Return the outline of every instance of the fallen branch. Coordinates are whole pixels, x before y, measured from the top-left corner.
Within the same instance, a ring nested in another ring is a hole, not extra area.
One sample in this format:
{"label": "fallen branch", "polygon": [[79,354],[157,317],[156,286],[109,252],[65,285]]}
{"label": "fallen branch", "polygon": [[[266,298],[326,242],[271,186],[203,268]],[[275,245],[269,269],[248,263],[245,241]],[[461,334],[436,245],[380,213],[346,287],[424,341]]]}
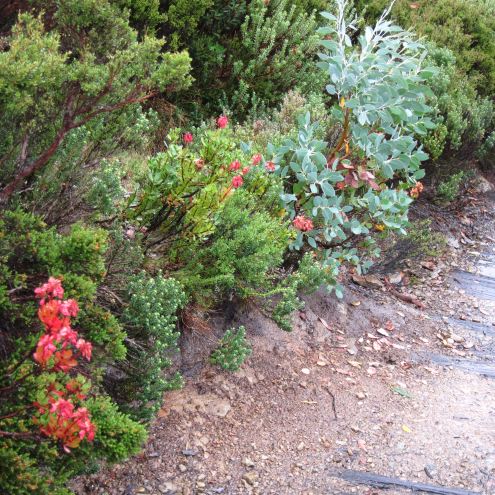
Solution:
{"label": "fallen branch", "polygon": [[420,483],[412,482],[400,479],[364,472],[350,470],[346,470],[335,474],[340,478],[355,484],[361,484],[386,489],[392,487],[398,487],[407,489],[414,492],[422,492],[440,495],[481,495],[481,493],[459,488],[451,488]]}
{"label": "fallen branch", "polygon": [[405,294],[400,292],[393,288],[389,282],[385,280],[385,284],[387,289],[389,293],[401,300],[408,303],[413,304],[420,309],[424,309],[425,307],[424,303],[415,296],[411,294]]}

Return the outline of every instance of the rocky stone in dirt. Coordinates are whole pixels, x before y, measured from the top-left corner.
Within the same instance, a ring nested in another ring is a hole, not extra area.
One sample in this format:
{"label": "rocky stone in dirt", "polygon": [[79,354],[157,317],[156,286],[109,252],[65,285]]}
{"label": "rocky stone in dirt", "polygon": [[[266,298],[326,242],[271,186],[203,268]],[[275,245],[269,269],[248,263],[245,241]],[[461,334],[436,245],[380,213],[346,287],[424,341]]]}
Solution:
{"label": "rocky stone in dirt", "polygon": [[447,236],[446,238],[448,246],[454,249],[458,249],[460,248],[460,244],[458,240],[455,237],[451,236]]}
{"label": "rocky stone in dirt", "polygon": [[387,275],[388,282],[394,285],[400,285],[403,279],[403,274],[400,272],[394,272],[396,273],[391,273]]}
{"label": "rocky stone in dirt", "polygon": [[246,481],[249,485],[254,486],[258,479],[258,473],[255,471],[248,471],[243,475],[242,479]]}
{"label": "rocky stone in dirt", "polygon": [[185,449],[181,451],[184,456],[196,456],[198,453],[198,451],[193,449]]}
{"label": "rocky stone in dirt", "polygon": [[377,276],[373,275],[359,276],[361,275],[354,274],[352,277],[353,282],[363,287],[373,289],[380,289],[383,287],[383,283]]}
{"label": "rocky stone in dirt", "polygon": [[424,469],[424,470],[426,474],[429,478],[433,479],[437,476],[438,472],[437,467],[433,464],[427,464]]}
{"label": "rocky stone in dirt", "polygon": [[165,482],[158,487],[158,489],[162,494],[169,495],[173,495],[177,494],[179,490],[179,486],[172,482]]}
{"label": "rocky stone in dirt", "polygon": [[491,192],[494,190],[494,186],[485,178],[482,176],[480,176],[476,178],[474,185],[474,187],[476,192],[484,194]]}
{"label": "rocky stone in dirt", "polygon": [[231,403],[225,400],[219,399],[217,401],[209,404],[206,409],[207,414],[212,415],[223,418],[228,414],[231,409]]}
{"label": "rocky stone in dirt", "polygon": [[249,457],[246,457],[242,460],[242,464],[247,467],[254,467],[255,464],[253,460],[252,461]]}

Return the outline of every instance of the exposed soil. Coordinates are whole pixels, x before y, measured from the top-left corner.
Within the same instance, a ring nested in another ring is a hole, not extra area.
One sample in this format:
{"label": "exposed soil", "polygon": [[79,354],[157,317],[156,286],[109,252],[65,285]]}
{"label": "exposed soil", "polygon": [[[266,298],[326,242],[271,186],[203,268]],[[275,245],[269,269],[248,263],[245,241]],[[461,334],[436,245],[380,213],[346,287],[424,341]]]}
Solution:
{"label": "exposed soil", "polygon": [[[149,441],[142,455],[75,482],[77,493],[119,495],[150,494],[334,494],[410,494],[409,488],[372,486],[342,479],[345,470],[373,473],[412,482],[453,489],[450,493],[495,493],[495,199],[489,196],[465,197],[460,212],[418,205],[417,216],[431,215],[449,236],[450,249],[444,256],[387,267],[390,281],[396,292],[417,296],[416,305],[396,298],[383,284],[383,272],[362,283],[378,288],[363,287],[350,281],[342,302],[322,291],[307,298],[305,309],[294,316],[294,332],[283,333],[255,307],[238,308],[226,324],[219,314],[218,333],[227,325],[245,324],[254,352],[238,373],[224,373],[205,364],[205,358],[215,341],[215,336],[197,333],[184,336],[182,365],[187,383],[183,390],[166,394],[164,406],[152,428]],[[416,282],[403,287],[399,284],[408,278]]]}

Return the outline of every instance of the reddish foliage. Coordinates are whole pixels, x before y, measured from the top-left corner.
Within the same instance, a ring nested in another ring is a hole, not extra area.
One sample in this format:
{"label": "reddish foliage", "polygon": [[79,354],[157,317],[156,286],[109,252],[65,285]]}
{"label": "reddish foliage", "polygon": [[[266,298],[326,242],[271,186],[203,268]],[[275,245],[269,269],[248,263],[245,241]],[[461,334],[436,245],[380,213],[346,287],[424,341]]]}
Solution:
{"label": "reddish foliage", "polygon": [[[78,364],[74,355],[75,351],[89,361],[92,353],[92,344],[79,337],[77,332],[71,328],[71,317],[77,316],[79,309],[77,302],[71,299],[63,300],[64,291],[60,280],[51,277],[48,282],[35,290],[36,297],[40,298],[38,316],[45,329],[45,333],[40,337],[33,357],[42,370],[68,372]],[[39,425],[41,433],[61,443],[65,451],[69,452],[71,448],[76,448],[85,437],[88,441],[93,441],[95,434],[95,427],[91,422],[87,409],[83,407],[76,408],[72,399],[82,400],[86,397],[82,390],[82,384],[76,379],[69,380],[62,391],[53,384],[46,389],[46,399],[43,404],[38,402],[34,403],[40,415],[34,418],[34,422]]]}

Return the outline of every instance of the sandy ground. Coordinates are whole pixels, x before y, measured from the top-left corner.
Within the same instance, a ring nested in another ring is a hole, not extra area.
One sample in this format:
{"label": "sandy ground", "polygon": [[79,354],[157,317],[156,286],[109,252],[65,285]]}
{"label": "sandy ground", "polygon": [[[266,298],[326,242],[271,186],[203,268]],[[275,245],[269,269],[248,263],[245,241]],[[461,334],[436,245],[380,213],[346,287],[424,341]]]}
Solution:
{"label": "sandy ground", "polygon": [[[96,494],[119,495],[150,494],[332,494],[393,494],[411,493],[408,489],[365,486],[341,479],[345,470],[374,473],[407,481],[495,495],[495,203],[489,199],[467,204],[461,214],[452,212],[452,246],[447,256],[414,265],[415,285],[397,289],[417,296],[424,304],[424,309],[398,299],[384,288],[371,289],[350,282],[342,302],[321,291],[308,298],[304,310],[294,315],[294,332],[283,333],[254,306],[238,307],[231,317],[233,325],[245,324],[254,352],[238,373],[225,373],[204,363],[215,337],[196,333],[184,336],[182,366],[187,383],[182,391],[168,393],[142,455],[92,476],[81,478],[74,484],[79,495]],[[472,228],[475,219],[479,229]]]}

